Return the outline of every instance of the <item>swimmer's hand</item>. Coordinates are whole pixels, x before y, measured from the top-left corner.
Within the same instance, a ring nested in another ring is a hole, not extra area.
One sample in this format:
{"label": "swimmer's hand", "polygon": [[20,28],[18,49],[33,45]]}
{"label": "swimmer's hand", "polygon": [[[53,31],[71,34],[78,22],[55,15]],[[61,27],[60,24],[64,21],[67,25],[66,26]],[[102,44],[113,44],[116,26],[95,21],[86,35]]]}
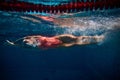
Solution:
{"label": "swimmer's hand", "polygon": [[14,45],[15,45],[14,42],[12,42],[8,40],[5,41],[9,44]]}

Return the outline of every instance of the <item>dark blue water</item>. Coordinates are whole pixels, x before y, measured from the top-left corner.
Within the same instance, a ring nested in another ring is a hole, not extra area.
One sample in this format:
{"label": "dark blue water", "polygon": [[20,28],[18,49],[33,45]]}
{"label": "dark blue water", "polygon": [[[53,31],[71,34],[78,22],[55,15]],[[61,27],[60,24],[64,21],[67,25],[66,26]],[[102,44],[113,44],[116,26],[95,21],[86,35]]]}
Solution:
{"label": "dark blue water", "polygon": [[[17,46],[13,46],[6,44],[5,40],[9,40],[13,41],[17,39],[25,36],[38,34],[40,35],[51,36],[60,34],[67,33],[65,29],[58,27],[52,27],[55,25],[52,23],[50,23],[42,20],[30,15],[25,15],[13,13],[12,14],[4,12],[1,12],[0,15],[0,60],[0,66],[1,66],[0,70],[1,76],[2,76],[0,80],[120,80],[120,31],[119,29],[115,30],[110,30],[105,41],[104,42],[100,44],[96,44],[81,46],[64,47],[51,49],[44,50],[40,49],[26,48]],[[27,16],[31,18],[34,18],[40,21],[41,23],[23,19],[19,16]],[[96,30],[101,34],[105,31],[103,28],[102,33],[100,30]],[[70,34],[75,34],[74,32]],[[113,18],[114,19],[118,17]],[[105,26],[108,27],[110,26]]]}

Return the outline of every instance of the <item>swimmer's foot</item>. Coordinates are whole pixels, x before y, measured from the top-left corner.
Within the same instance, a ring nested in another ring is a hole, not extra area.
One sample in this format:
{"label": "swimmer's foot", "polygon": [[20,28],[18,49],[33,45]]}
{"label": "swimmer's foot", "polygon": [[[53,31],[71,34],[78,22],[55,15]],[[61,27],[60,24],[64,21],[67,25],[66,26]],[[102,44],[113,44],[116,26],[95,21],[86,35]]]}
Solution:
{"label": "swimmer's foot", "polygon": [[98,41],[98,43],[103,41],[105,38],[105,36],[103,35],[99,35],[101,36],[95,36],[96,40],[97,43]]}
{"label": "swimmer's foot", "polygon": [[104,35],[99,35],[101,36],[95,35],[97,36],[82,36],[78,37],[78,39],[76,43],[77,45],[81,45],[94,44],[99,43],[103,41],[105,37]]}

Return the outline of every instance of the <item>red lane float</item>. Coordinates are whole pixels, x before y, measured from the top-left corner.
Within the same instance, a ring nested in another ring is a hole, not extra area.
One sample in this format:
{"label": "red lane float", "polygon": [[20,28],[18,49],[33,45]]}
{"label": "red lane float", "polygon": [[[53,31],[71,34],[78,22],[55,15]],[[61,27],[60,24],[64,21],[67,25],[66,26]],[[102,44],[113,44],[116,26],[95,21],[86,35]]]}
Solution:
{"label": "red lane float", "polygon": [[77,11],[75,12],[77,12],[85,10],[87,11],[89,10],[93,11],[91,10],[97,10],[99,8],[100,10],[104,9],[113,8],[120,8],[120,0],[95,0],[97,1],[93,0],[86,0],[86,2],[82,1],[70,2],[70,3],[55,5],[51,5],[35,4],[27,2],[14,0],[12,1],[6,1],[2,0],[1,2],[0,0],[0,10],[5,11],[10,11],[23,12],[27,12],[25,11],[29,12],[32,11],[32,12],[36,11],[37,12],[54,13],[62,12],[66,12],[68,13]]}

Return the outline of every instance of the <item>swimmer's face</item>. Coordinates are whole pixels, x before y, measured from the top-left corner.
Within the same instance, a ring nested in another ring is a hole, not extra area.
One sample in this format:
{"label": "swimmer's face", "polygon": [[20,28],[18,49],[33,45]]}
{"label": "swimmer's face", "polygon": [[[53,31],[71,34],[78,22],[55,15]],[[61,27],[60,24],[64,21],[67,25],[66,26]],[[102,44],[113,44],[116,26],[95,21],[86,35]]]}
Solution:
{"label": "swimmer's face", "polygon": [[27,37],[25,38],[24,38],[23,42],[28,45],[31,46],[35,47],[39,45],[40,45],[40,41],[39,44],[36,39],[37,38],[31,37]]}
{"label": "swimmer's face", "polygon": [[29,37],[27,37],[22,41],[26,44],[32,45],[34,42],[33,38]]}

